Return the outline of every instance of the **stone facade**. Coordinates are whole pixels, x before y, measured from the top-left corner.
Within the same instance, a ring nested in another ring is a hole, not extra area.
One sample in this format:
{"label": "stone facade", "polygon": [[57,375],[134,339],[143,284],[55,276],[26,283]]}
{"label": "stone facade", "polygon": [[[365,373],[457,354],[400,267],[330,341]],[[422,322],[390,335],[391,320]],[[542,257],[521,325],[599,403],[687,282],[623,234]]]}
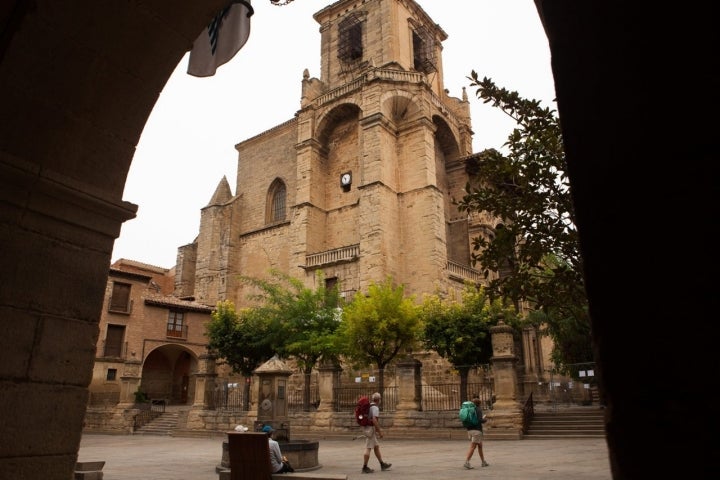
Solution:
{"label": "stone facade", "polygon": [[[467,94],[451,97],[443,85],[442,43],[448,36],[413,0],[377,0],[372,2],[338,1],[314,14],[321,30],[321,78],[303,74],[300,108],[294,118],[237,144],[238,162],[234,196],[227,178],[222,178],[208,204],[202,208],[199,232],[193,243],[179,247],[174,273],[174,295],[180,302],[212,308],[221,300],[232,300],[238,308],[249,306],[249,287],[241,283],[240,276],[265,277],[275,268],[314,287],[320,270],[327,281],[336,282],[346,299],[389,276],[420,302],[424,294],[456,295],[468,281],[480,285],[486,280],[471,264],[472,237],[494,234],[495,221],[483,213],[469,215],[458,211],[452,200],[462,196],[469,178],[465,161],[472,157],[472,128]],[[550,347],[531,329],[511,346],[522,360],[523,375],[517,380],[531,392],[549,361]],[[413,357],[422,363],[422,383],[447,383],[459,378],[450,364],[432,352],[416,352]],[[153,350],[166,342],[162,331],[149,335],[142,316],[132,338]],[[187,369],[193,370],[199,356],[205,353],[203,340],[197,338],[180,348],[189,355]],[[195,411],[188,420],[198,428],[232,424]],[[152,387],[153,358],[143,357],[142,386]],[[244,381],[221,375],[203,379],[203,388],[212,389],[214,381]],[[298,390],[304,381],[301,374],[292,374],[287,388]],[[173,397],[174,403],[192,403],[193,391],[187,397]],[[483,378],[483,371],[470,371],[470,383]],[[108,365],[96,366],[95,380],[100,380]],[[163,319],[146,319],[164,329]],[[353,379],[357,372],[344,372],[341,378]],[[350,175],[348,184],[340,182],[345,173]]]}
{"label": "stone facade", "polygon": [[[715,215],[715,123],[706,121],[707,102],[662,102],[642,92],[667,91],[667,71],[684,71],[683,78],[700,94],[715,92],[714,57],[715,7],[711,2],[681,3],[670,9],[650,9],[642,2],[564,2],[535,0],[535,5],[548,37],[578,225],[581,235],[597,360],[606,417],[607,444],[612,471],[616,478],[634,478],[640,470],[648,478],[683,478],[689,465],[710,473],[716,469],[711,443],[707,441],[707,412],[713,412],[713,395],[697,389],[716,373],[715,323],[705,320],[716,296],[707,281],[709,260],[684,262],[680,281],[668,280],[668,267],[653,247],[670,219],[682,219],[683,225],[702,226]],[[1,9],[4,28],[0,96],[4,122],[0,131],[0,241],[3,247],[0,257],[0,315],[5,333],[0,340],[3,361],[0,376],[0,410],[5,442],[0,442],[0,467],[5,478],[65,479],[72,478],[80,444],[106,282],[114,243],[124,222],[134,217],[138,207],[123,199],[123,189],[137,143],[158,96],[191,43],[227,0],[162,0],[151,2],[63,2],[60,12],[57,0],[36,0]],[[692,361],[663,361],[678,343],[677,320],[702,319],[692,323]],[[691,235],[674,235],[671,243],[676,251],[710,252],[711,229],[698,229]],[[663,360],[662,368],[645,369],[639,390],[637,362],[648,358]],[[638,285],[653,293],[649,301],[638,302]],[[656,458],[680,458],[684,460],[657,462]],[[669,50],[689,54],[667,56]],[[671,28],[684,34],[667,35]],[[676,390],[668,396],[669,382]]]}
{"label": "stone facade", "polygon": [[[494,234],[495,220],[485,213],[467,214],[458,211],[452,200],[462,196],[469,178],[465,161],[472,157],[472,129],[467,94],[451,97],[443,85],[442,43],[448,36],[414,1],[380,0],[372,2],[338,1],[314,14],[321,31],[321,70],[319,79],[303,72],[300,108],[294,118],[237,144],[238,160],[234,196],[226,178],[222,178],[208,204],[202,208],[200,228],[195,242],[178,248],[174,294],[210,306],[228,298],[239,308],[249,305],[250,288],[239,280],[241,276],[265,278],[273,268],[304,281],[308,287],[314,288],[321,269],[326,282],[335,282],[346,299],[390,275],[420,302],[424,294],[456,295],[468,281],[481,286],[486,279],[471,266],[472,237]],[[516,346],[523,371],[521,379],[531,389],[549,365],[550,345],[532,329],[523,333]],[[453,377],[451,365],[429,352],[418,352],[424,363],[423,378]],[[341,184],[343,174],[350,174],[349,184]]]}
{"label": "stone facade", "polygon": [[195,399],[198,376],[204,369],[201,364],[202,358],[207,355],[207,341],[204,328],[210,319],[211,307],[174,296],[174,271],[121,258],[110,267],[99,326],[92,380],[89,386],[88,414],[85,419],[88,430],[125,431],[132,429],[132,412],[128,412],[135,404],[135,392],[139,389],[150,399],[164,400],[168,404],[192,404]]}
{"label": "stone facade", "polygon": [[[313,78],[306,71],[302,80],[301,108],[295,118],[238,144],[236,194],[232,196],[225,178],[219,184],[211,202],[202,209],[200,231],[196,241],[179,249],[175,289],[203,304],[214,305],[220,300],[231,299],[239,306],[246,304],[247,289],[238,280],[239,275],[266,277],[272,267],[303,280],[311,287],[320,268],[328,279],[334,279],[347,294],[365,290],[370,283],[384,280],[389,275],[419,299],[423,294],[461,289],[466,279],[480,284],[481,275],[470,267],[471,232],[490,232],[493,226],[486,217],[461,215],[452,205],[452,199],[460,197],[468,179],[463,160],[471,155],[472,133],[467,96],[452,97],[443,88],[441,43],[448,35],[413,1],[381,0],[370,4],[347,1],[337,2],[314,15],[321,27],[321,78]],[[363,51],[358,58],[343,58],[348,23],[360,32],[353,47]],[[284,209],[277,216],[273,207],[279,186]],[[343,187],[340,180],[343,174],[351,173],[351,182]],[[419,44],[425,45],[421,53],[412,49]]]}

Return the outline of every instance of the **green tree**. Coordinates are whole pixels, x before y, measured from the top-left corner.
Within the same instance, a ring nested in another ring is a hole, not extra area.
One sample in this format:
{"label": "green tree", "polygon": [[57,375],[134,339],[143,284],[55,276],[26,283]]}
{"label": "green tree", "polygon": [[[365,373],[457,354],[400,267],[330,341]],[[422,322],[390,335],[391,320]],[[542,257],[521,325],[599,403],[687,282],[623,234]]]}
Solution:
{"label": "green tree", "polygon": [[376,365],[378,372],[379,391],[384,392],[384,378],[385,368],[400,353],[412,350],[419,342],[422,326],[418,308],[412,297],[405,297],[403,285],[396,286],[389,276],[383,283],[370,283],[367,295],[359,294],[355,295],[351,303],[345,306],[342,313],[341,332],[344,355],[358,366]]}
{"label": "green tree", "polygon": [[[583,266],[560,126],[555,111],[541,106],[539,101],[523,99],[518,93],[499,88],[488,77],[481,80],[473,70],[469,78],[478,98],[498,108],[516,121],[517,125],[504,145],[508,154],[491,148],[481,152],[467,166],[473,178],[466,188],[466,194],[458,203],[459,210],[471,212],[486,211],[502,219],[492,238],[473,238],[473,263],[481,265],[487,277],[492,272],[499,272],[499,278],[489,281],[488,294],[509,299],[518,307],[523,301],[543,313],[547,332],[555,342],[554,360],[559,363],[578,361],[577,357],[592,358],[589,315],[583,275]],[[572,351],[567,348],[574,344]]]}
{"label": "green tree", "polygon": [[220,302],[211,315],[211,319],[206,328],[206,334],[208,338],[208,350],[212,352],[232,369],[233,373],[239,373],[245,378],[244,387],[244,409],[249,410],[250,388],[250,380],[255,369],[270,358],[274,352],[270,341],[271,335],[271,326],[269,321],[253,309],[242,310],[239,315],[231,301]]}
{"label": "green tree", "polygon": [[490,327],[496,325],[500,319],[511,325],[515,325],[515,309],[511,306],[504,306],[501,299],[490,300],[482,287],[478,288],[472,285],[466,285],[459,301],[451,299],[446,300],[437,295],[429,295],[424,298],[421,308],[421,315],[424,324],[423,343],[426,348],[435,351],[442,357],[448,360],[457,370],[460,376],[460,394],[462,399],[469,399],[467,384],[469,371],[477,366],[489,363],[493,353],[491,344]]}
{"label": "green tree", "polygon": [[252,297],[262,305],[256,308],[259,315],[270,320],[272,327],[272,343],[275,350],[282,356],[295,358],[304,376],[303,403],[305,411],[310,410],[310,396],[311,372],[321,359],[336,363],[339,353],[336,332],[339,326],[340,316],[338,305],[339,293],[337,286],[326,288],[323,271],[318,271],[315,280],[316,288],[312,289],[305,286],[302,281],[275,270],[271,270],[269,279],[243,278],[247,282],[258,288],[260,292]]}

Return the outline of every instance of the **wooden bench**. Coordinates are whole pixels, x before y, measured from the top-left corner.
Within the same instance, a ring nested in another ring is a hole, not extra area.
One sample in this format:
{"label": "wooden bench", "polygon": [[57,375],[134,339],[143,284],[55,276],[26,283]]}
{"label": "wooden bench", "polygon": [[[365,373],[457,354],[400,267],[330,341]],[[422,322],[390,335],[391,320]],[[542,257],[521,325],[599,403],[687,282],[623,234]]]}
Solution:
{"label": "wooden bench", "polygon": [[[228,448],[230,467],[230,472],[220,472],[219,480],[281,480],[290,478],[308,480],[347,480],[347,475],[325,474],[314,472],[298,472],[278,474],[272,474],[271,469],[267,434],[263,432],[228,432]],[[268,461],[257,461],[263,458]]]}
{"label": "wooden bench", "polygon": [[[230,467],[230,480],[270,480],[272,475],[270,463],[269,447],[267,434],[263,432],[228,432],[228,443]],[[267,459],[261,462],[260,459]]]}

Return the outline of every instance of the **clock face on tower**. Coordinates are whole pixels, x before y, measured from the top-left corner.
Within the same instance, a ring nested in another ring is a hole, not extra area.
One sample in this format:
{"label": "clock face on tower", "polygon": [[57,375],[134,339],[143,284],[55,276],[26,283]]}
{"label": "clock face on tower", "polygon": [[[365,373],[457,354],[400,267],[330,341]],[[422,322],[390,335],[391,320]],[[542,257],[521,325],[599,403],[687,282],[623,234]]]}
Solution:
{"label": "clock face on tower", "polygon": [[351,174],[350,172],[346,172],[341,175],[341,186],[345,187],[350,185],[352,180]]}

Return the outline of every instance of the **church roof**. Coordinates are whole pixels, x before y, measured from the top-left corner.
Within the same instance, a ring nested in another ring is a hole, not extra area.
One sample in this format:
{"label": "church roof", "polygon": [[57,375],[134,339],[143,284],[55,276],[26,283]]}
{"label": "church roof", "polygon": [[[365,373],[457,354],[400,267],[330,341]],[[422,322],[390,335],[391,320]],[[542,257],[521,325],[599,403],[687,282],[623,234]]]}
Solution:
{"label": "church roof", "polygon": [[228,182],[226,176],[223,176],[216,189],[210,201],[207,206],[213,206],[222,205],[226,203],[232,199],[232,193]]}

